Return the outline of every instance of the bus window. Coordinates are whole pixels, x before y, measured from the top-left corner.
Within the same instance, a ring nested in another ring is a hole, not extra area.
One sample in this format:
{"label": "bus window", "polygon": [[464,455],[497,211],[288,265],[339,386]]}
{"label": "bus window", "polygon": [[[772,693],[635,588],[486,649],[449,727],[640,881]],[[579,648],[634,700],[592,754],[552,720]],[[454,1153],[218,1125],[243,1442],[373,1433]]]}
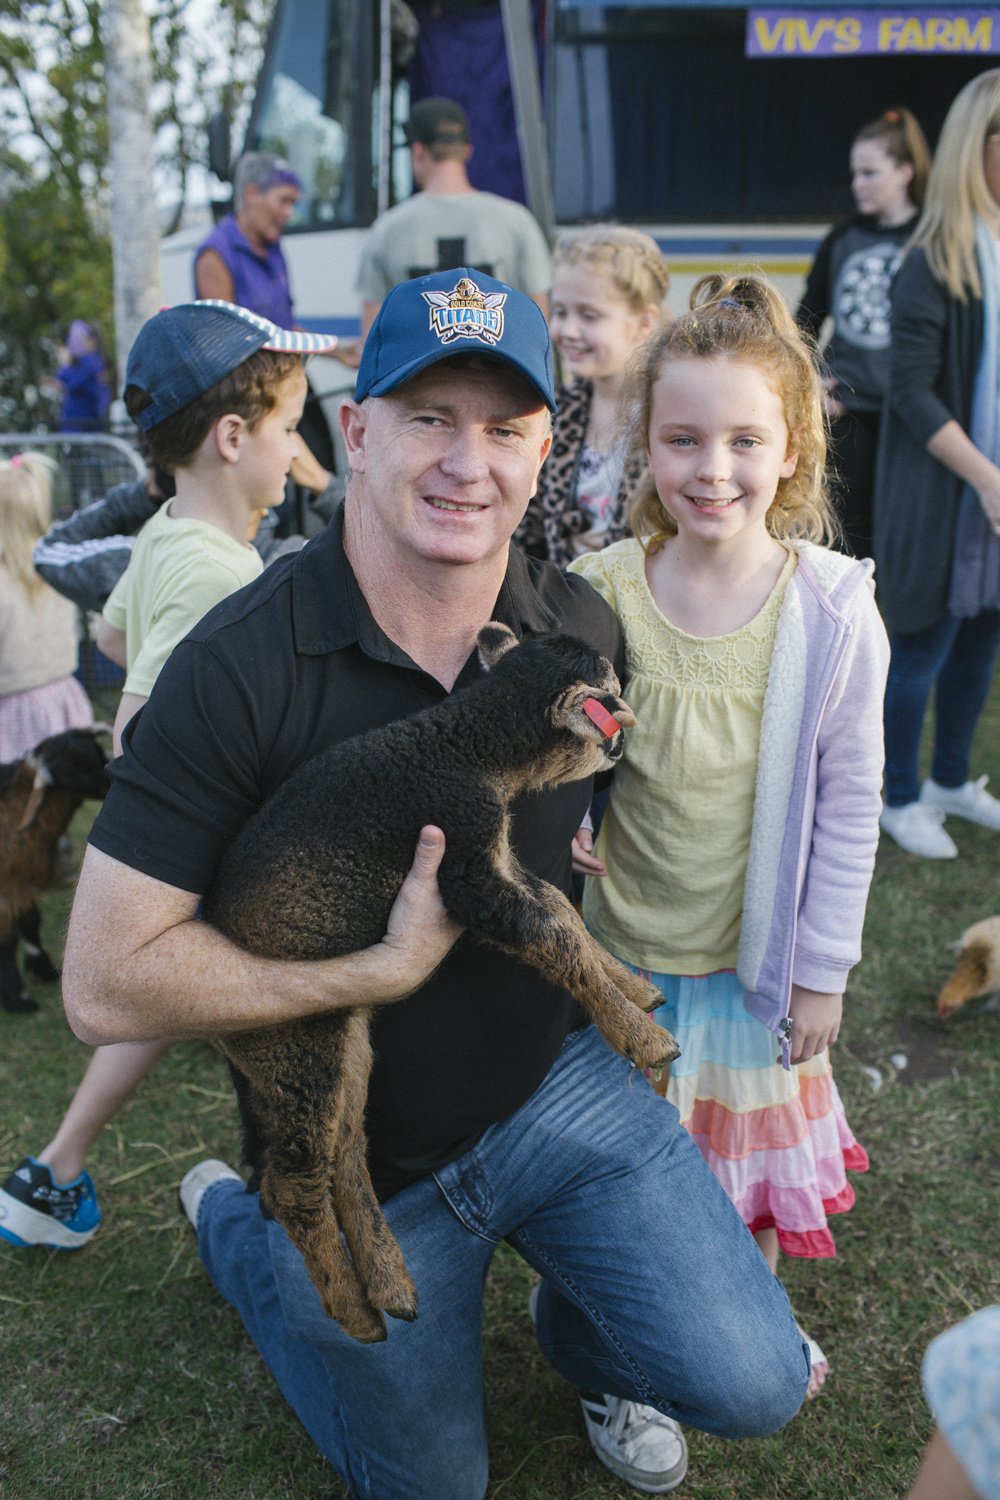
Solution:
{"label": "bus window", "polygon": [[610,4],[603,7],[562,2],[550,11],[553,29],[547,64],[547,109],[556,215],[560,223],[607,218],[632,222],[773,223],[828,220],[852,211],[847,158],[855,131],[894,104],[910,107],[933,143],[952,98],[969,78],[984,70],[984,57],[920,56],[794,59],[747,59],[744,55],[746,9]]}
{"label": "bus window", "polygon": [[373,109],[375,26],[376,8],[367,0],[339,0],[333,4],[319,4],[312,0],[286,0],[277,9],[248,129],[246,149],[274,152],[286,157],[305,185],[290,230],[346,228],[370,223],[374,213]]}

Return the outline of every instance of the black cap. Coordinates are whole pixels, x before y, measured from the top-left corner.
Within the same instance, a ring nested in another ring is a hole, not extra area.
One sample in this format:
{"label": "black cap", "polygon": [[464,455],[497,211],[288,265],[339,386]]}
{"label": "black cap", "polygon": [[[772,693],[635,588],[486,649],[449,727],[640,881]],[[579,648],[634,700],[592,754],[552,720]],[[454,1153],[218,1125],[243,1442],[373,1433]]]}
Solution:
{"label": "black cap", "polygon": [[431,97],[420,101],[412,107],[405,129],[408,144],[420,143],[428,146],[462,144],[469,142],[469,123],[465,111],[452,100],[442,97]]}

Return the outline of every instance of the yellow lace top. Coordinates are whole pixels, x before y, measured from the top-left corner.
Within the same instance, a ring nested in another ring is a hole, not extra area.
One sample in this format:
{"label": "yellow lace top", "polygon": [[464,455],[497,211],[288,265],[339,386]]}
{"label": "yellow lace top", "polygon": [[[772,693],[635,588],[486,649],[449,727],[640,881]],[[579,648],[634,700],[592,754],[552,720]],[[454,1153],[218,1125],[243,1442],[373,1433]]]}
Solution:
{"label": "yellow lace top", "polygon": [[633,538],[573,561],[569,570],[583,575],[616,611],[625,632],[628,681],[625,696],[639,723],[626,734],[625,752],[616,769],[611,804],[600,828],[595,851],[609,869],[607,877],[587,879],[584,901],[584,918],[601,942],[616,955],[644,968],[667,973],[698,974],[735,966],[752,818],[761,717],[782,596],[797,562],[791,552],[777,584],[757,616],[737,631],[711,639],[692,636],[673,625],[659,610],[646,583],[643,550]]}

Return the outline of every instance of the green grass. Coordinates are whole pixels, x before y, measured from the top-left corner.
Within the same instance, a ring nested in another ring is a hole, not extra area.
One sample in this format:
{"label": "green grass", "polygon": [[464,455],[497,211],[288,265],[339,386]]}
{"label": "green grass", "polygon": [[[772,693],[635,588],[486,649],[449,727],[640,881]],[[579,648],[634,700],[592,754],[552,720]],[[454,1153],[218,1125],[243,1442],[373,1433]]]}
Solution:
{"label": "green grass", "polygon": [[[853,976],[836,1067],[850,1121],[872,1156],[872,1172],[856,1181],[858,1205],[835,1225],[840,1256],[833,1262],[785,1262],[787,1284],[804,1324],[819,1338],[835,1366],[828,1389],[783,1432],[768,1440],[731,1445],[690,1432],[691,1466],[680,1500],[898,1500],[912,1480],[930,1425],[918,1380],[921,1355],[930,1337],[977,1306],[1000,1299],[1000,1265],[996,1253],[1000,1099],[1000,1017],[974,1002],[946,1025],[937,1020],[933,998],[953,962],[948,946],[971,921],[1000,911],[997,836],[957,823],[959,861],[920,863],[889,844],[881,850],[868,916],[864,960]],[[90,1164],[106,1215],[101,1234],[83,1253],[0,1250],[0,1496],[85,1500],[216,1497],[220,1500],[343,1500],[346,1495],[284,1405],[238,1320],[207,1283],[175,1194],[186,1167],[208,1154],[234,1159],[238,1131],[226,1071],[212,1048],[189,1044],[175,1047],[102,1138]],[[490,1500],[611,1500],[626,1493],[591,1457],[572,1392],[550,1372],[535,1347],[526,1310],[530,1273],[504,1248],[496,1258],[486,1305],[487,1375],[492,1454]],[[38,1016],[0,1016],[0,1164],[4,1171],[48,1139],[82,1071],[88,1052],[68,1034],[54,986],[39,990]],[[1000,787],[1000,695],[997,689],[981,728],[975,765]],[[69,893],[57,890],[47,900],[47,932],[56,939],[69,910]],[[73,830],[82,842],[89,818],[84,812]],[[902,1072],[889,1059],[906,1056]]]}

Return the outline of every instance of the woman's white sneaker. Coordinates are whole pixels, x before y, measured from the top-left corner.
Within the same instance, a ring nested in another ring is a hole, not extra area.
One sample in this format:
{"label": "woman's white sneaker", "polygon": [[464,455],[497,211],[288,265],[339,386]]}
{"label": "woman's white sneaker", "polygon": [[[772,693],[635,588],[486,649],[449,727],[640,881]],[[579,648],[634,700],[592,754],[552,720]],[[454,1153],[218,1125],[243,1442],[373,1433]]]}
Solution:
{"label": "woman's white sneaker", "polygon": [[989,777],[984,774],[974,782],[970,780],[958,788],[945,788],[929,777],[923,784],[920,795],[920,804],[937,810],[946,815],[953,815],[995,831],[1000,831],[1000,800],[985,790]]}
{"label": "woman's white sneaker", "polygon": [[943,827],[945,811],[922,800],[897,807],[884,806],[880,818],[880,826],[903,850],[920,857],[934,859],[949,859],[957,856],[957,846]]}

